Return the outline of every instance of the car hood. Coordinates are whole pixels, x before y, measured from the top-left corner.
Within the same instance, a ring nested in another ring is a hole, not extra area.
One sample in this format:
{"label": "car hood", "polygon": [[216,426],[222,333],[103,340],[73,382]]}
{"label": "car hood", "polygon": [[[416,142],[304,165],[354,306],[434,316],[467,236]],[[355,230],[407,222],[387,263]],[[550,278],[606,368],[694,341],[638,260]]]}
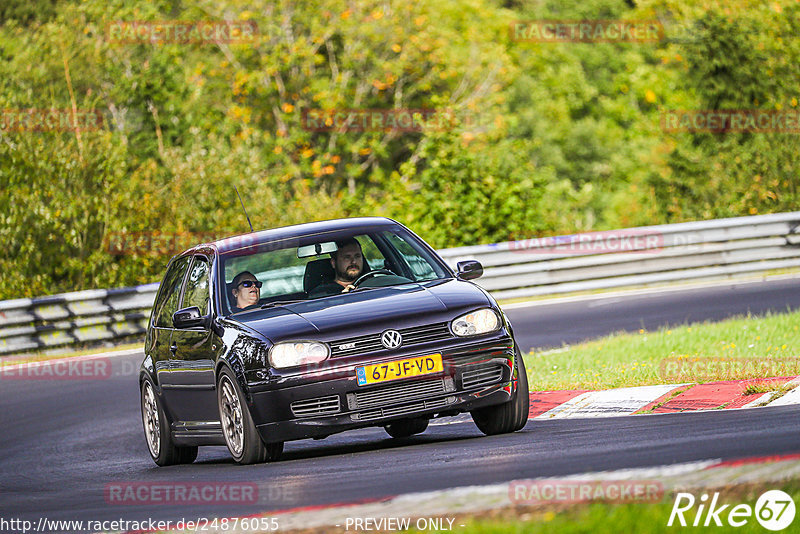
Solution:
{"label": "car hood", "polygon": [[491,304],[486,294],[472,283],[454,279],[377,288],[255,311],[237,315],[235,319],[255,330],[273,342],[288,340],[313,339],[325,341],[379,332],[389,328],[399,329],[420,325],[450,321],[458,315]]}

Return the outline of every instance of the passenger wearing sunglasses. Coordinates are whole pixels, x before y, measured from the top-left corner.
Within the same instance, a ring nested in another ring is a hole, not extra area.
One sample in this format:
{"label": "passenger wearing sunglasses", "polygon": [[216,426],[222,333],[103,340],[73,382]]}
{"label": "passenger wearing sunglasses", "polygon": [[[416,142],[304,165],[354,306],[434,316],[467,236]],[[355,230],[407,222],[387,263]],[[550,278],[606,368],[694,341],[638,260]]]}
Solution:
{"label": "passenger wearing sunglasses", "polygon": [[258,281],[254,275],[248,271],[244,271],[235,276],[231,284],[235,305],[232,308],[232,313],[235,313],[258,306],[260,297],[260,289],[262,286],[262,282]]}

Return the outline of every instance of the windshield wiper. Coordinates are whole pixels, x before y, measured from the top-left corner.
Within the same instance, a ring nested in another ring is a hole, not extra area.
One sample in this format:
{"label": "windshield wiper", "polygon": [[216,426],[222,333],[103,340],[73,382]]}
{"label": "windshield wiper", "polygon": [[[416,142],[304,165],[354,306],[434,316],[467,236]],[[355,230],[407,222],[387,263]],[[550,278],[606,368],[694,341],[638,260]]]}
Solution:
{"label": "windshield wiper", "polygon": [[305,301],[305,299],[300,299],[296,300],[275,301],[269,302],[261,306],[261,309],[265,309],[278,306],[282,306],[286,305]]}

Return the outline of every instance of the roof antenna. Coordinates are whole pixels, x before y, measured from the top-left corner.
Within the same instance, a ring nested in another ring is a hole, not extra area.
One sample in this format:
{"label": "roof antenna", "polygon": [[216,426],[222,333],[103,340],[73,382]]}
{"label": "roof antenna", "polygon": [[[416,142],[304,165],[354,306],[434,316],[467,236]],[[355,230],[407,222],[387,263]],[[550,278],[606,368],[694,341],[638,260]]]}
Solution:
{"label": "roof antenna", "polygon": [[254,231],[251,222],[244,206],[240,195],[238,191],[238,189],[234,184],[234,188],[240,201],[240,203],[247,219],[247,221],[250,227],[250,231],[252,232]]}

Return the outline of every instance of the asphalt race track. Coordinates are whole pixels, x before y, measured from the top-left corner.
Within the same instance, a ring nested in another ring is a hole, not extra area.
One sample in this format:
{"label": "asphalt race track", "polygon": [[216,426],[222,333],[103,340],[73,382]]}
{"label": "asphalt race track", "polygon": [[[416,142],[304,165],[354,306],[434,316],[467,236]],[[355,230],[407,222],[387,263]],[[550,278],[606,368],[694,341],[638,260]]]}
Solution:
{"label": "asphalt race track", "polygon": [[[590,471],[652,466],[716,458],[724,459],[800,452],[800,407],[792,406],[744,410],[576,420],[530,421],[523,431],[510,435],[483,437],[471,422],[431,426],[423,435],[404,440],[390,440],[382,429],[369,429],[336,435],[321,441],[289,442],[280,462],[251,466],[235,466],[224,447],[201,448],[196,464],[158,469],[149,458],[142,433],[135,372],[142,355],[113,358],[114,377],[88,380],[0,380],[3,431],[0,436],[0,514],[1,518],[112,520],[175,520],[203,517],[252,515],[272,510],[375,499],[405,493],[546,476],[560,476]],[[717,320],[731,315],[800,308],[800,280],[784,280],[634,296],[608,298],[512,309],[508,312],[522,348],[557,346],[619,330],[635,330],[691,321]],[[123,505],[106,501],[106,485],[133,482],[253,483],[259,487],[257,503],[200,505],[148,504]]]}

